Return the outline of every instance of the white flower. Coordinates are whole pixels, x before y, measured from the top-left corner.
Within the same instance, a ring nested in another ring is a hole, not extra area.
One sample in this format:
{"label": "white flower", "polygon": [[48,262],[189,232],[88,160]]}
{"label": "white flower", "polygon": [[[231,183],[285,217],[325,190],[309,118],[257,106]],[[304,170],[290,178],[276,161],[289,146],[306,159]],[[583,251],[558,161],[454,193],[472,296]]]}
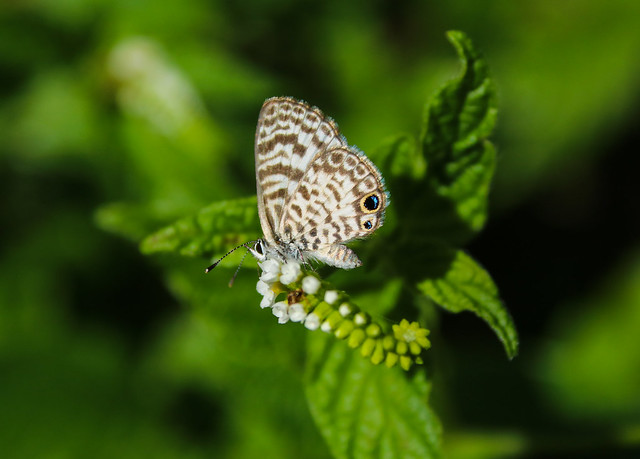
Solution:
{"label": "white flower", "polygon": [[338,292],[334,290],[327,290],[324,296],[324,301],[329,304],[333,304],[338,298]]}
{"label": "white flower", "polygon": [[281,301],[273,305],[272,311],[273,315],[277,317],[279,323],[285,323],[289,320],[289,316],[287,311],[288,307],[287,303],[285,301]]}
{"label": "white flower", "polygon": [[351,313],[351,308],[348,303],[342,303],[339,308],[339,312],[341,316],[346,317]]}
{"label": "white flower", "polygon": [[321,327],[320,327],[322,331],[327,333],[331,332],[332,328],[331,323],[330,325],[329,321],[326,321],[322,323]]}
{"label": "white flower", "polygon": [[259,264],[263,272],[273,272],[278,273],[280,270],[280,263],[276,260],[272,258],[271,258],[259,263]]}
{"label": "white flower", "polygon": [[268,259],[263,262],[259,264],[262,270],[262,273],[259,279],[266,283],[272,283],[278,280],[279,275],[280,271],[280,264],[277,260],[273,259]]}
{"label": "white flower", "polygon": [[268,271],[263,271],[260,277],[260,280],[268,284],[271,284],[278,280],[279,275],[278,272]]}
{"label": "white flower", "polygon": [[264,308],[272,306],[275,299],[275,293],[271,290],[267,290],[262,299],[260,305],[261,308]]}
{"label": "white flower", "polygon": [[304,325],[307,329],[312,330],[316,330],[320,325],[319,317],[315,314],[311,313],[306,316],[304,323]]}
{"label": "white flower", "polygon": [[315,294],[319,290],[320,286],[320,281],[315,277],[310,275],[303,278],[302,283],[302,288],[305,293],[310,294]]}
{"label": "white flower", "polygon": [[295,303],[290,305],[288,311],[289,317],[292,322],[302,322],[305,318],[307,316],[301,303]]}
{"label": "white flower", "polygon": [[261,280],[258,280],[256,287],[256,289],[259,294],[264,296],[270,289],[270,286],[265,282]]}
{"label": "white flower", "polygon": [[298,278],[301,272],[300,266],[297,262],[293,261],[289,261],[283,265],[281,271],[282,273],[280,277],[280,282],[285,285],[295,282]]}

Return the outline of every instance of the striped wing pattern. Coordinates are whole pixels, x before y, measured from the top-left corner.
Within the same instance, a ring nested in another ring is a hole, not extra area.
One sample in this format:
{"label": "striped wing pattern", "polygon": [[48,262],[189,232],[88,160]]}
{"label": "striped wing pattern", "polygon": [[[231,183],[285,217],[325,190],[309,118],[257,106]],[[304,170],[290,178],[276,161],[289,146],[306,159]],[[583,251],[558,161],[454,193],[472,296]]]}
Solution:
{"label": "striped wing pattern", "polygon": [[318,109],[291,98],[274,98],[266,101],[260,114],[256,136],[256,167],[259,215],[266,242],[278,255],[303,260],[314,258],[334,266],[351,269],[361,264],[356,254],[341,243],[366,236],[381,226],[388,198],[380,172],[364,154],[349,146],[339,132],[337,125]]}
{"label": "striped wing pattern", "polygon": [[314,157],[320,152],[327,149],[346,145],[336,125],[332,120],[325,118],[319,109],[310,107],[306,103],[285,97],[270,98],[265,102],[260,113],[256,132],[255,153],[258,205],[264,209],[260,216],[262,229],[268,242],[274,242],[273,237],[281,218],[287,198],[295,189]]}

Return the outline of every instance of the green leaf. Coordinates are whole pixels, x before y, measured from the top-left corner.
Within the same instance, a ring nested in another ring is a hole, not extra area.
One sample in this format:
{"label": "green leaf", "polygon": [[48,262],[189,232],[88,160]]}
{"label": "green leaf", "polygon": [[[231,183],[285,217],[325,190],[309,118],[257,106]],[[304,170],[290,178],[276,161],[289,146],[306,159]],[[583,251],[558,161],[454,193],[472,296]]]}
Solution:
{"label": "green leaf", "polygon": [[[384,226],[380,234],[384,234],[393,231],[399,220],[404,231],[416,234],[411,230],[414,220],[412,216],[417,214],[417,210],[424,201],[415,197],[424,195],[425,189],[423,182],[426,169],[425,159],[419,149],[414,136],[404,134],[389,138],[379,147],[372,152],[371,157],[384,173],[386,180],[387,189],[390,190],[392,205],[388,208]],[[378,252],[378,248],[374,248],[374,253]],[[373,247],[376,243],[367,245]]]}
{"label": "green leaf", "polygon": [[391,181],[397,178],[417,180],[423,178],[426,168],[425,160],[418,150],[414,136],[403,134],[385,140],[382,145],[372,152],[370,156],[380,168],[387,173],[387,178]]}
{"label": "green leaf", "polygon": [[441,247],[439,251],[433,250],[431,254],[435,260],[428,260],[432,267],[439,266],[429,277],[418,283],[419,290],[445,309],[455,313],[463,311],[471,311],[487,322],[502,342],[508,357],[512,358],[517,355],[519,342],[515,325],[499,297],[498,290],[488,273],[469,256],[460,250]]}
{"label": "green leaf", "polygon": [[104,231],[118,235],[135,242],[141,241],[152,229],[158,225],[158,216],[153,214],[149,207],[140,205],[120,202],[116,202],[103,205],[94,212],[94,221],[97,226]]}
{"label": "green leaf", "polygon": [[159,230],[145,238],[141,244],[141,251],[146,254],[151,254],[161,252],[172,252],[189,256],[212,255],[219,255],[224,253],[232,247],[255,239],[259,236],[256,197],[217,202],[203,209],[195,215],[181,219],[170,225]]}
{"label": "green leaf", "polygon": [[[366,312],[375,316],[383,316],[388,313],[397,305],[402,293],[403,284],[401,279],[397,277],[385,280],[378,280],[377,288],[375,283],[369,284],[368,289],[350,296],[356,304],[362,305]],[[371,272],[364,275],[368,276],[370,281],[374,279]]]}
{"label": "green leaf", "polygon": [[489,76],[487,64],[473,47],[471,41],[461,32],[453,31],[448,33],[448,37],[458,52],[462,65],[461,75],[448,83],[437,92],[426,108],[424,129],[421,140],[423,153],[427,162],[427,181],[429,188],[442,203],[430,205],[430,222],[428,232],[451,242],[463,241],[483,227],[487,217],[487,199],[495,165],[495,149],[487,138],[495,126],[497,111],[494,83]]}
{"label": "green leaf", "polygon": [[306,378],[306,393],[312,414],[334,456],[338,458],[427,458],[440,457],[440,445],[441,427],[439,421],[427,403],[428,387],[420,373],[411,381],[401,370],[372,365],[343,343],[321,333],[310,333],[308,339],[308,356]]}

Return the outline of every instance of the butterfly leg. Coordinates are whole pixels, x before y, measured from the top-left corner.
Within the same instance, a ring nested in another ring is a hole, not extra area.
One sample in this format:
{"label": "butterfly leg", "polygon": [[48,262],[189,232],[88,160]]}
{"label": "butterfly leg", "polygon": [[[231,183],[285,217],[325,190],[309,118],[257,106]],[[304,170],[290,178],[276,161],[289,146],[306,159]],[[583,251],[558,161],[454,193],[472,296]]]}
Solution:
{"label": "butterfly leg", "polygon": [[298,256],[302,262],[305,268],[309,269],[314,272],[316,272],[315,268],[305,259],[303,252],[300,248],[297,248],[298,254]]}

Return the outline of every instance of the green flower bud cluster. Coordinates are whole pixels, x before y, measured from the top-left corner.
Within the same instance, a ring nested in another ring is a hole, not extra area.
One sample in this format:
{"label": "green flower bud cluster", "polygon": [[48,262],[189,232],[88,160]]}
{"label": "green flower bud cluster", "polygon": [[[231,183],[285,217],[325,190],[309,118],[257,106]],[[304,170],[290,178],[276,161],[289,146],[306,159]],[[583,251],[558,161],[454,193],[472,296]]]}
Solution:
{"label": "green flower bud cluster", "polygon": [[[360,350],[361,355],[377,365],[383,363],[390,368],[398,364],[406,371],[415,363],[422,364],[421,352],[429,347],[428,330],[420,327],[418,323],[404,320],[392,327],[392,333],[385,332],[380,325],[372,321],[371,316],[353,304],[345,293],[331,289],[315,275],[304,272],[298,263],[290,260],[283,264],[276,260],[268,259],[261,263],[262,273],[255,289],[263,296],[261,307],[270,307],[280,323],[291,321],[303,323],[305,327],[311,330],[320,329],[327,333],[332,333],[336,338],[346,340],[349,347]],[[285,298],[281,301],[274,301],[281,297]]]}

